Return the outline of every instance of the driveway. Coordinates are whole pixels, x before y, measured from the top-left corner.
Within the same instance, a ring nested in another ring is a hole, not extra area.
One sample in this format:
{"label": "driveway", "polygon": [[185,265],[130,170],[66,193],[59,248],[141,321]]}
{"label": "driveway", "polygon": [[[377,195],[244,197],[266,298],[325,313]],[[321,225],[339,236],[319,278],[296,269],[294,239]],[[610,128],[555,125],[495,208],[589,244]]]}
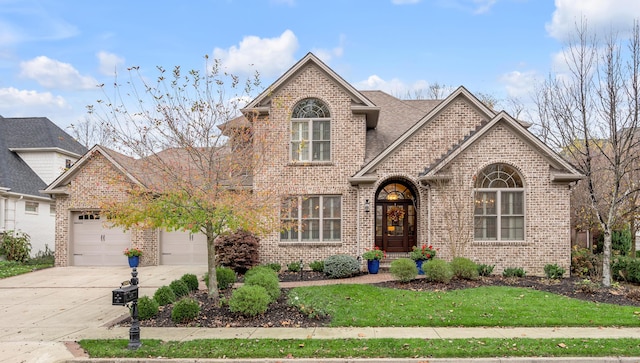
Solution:
{"label": "driveway", "polygon": [[[42,270],[10,278],[0,279],[0,362],[48,362],[70,357],[62,342],[88,338],[105,338],[109,337],[128,339],[128,335],[122,335],[122,330],[108,330],[105,326],[129,312],[124,306],[111,306],[111,291],[120,286],[120,283],[131,278],[131,269],[127,267],[60,267]],[[187,273],[194,273],[201,279],[207,268],[203,266],[154,266],[138,268],[139,276],[140,296],[151,296],[159,286],[165,285]]]}

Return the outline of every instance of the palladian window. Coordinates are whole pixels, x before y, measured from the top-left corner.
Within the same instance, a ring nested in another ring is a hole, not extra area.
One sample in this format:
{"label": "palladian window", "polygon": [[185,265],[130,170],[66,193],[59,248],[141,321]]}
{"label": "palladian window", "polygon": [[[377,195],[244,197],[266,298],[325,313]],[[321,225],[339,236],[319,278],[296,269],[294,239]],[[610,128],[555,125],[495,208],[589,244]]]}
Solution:
{"label": "palladian window", "polygon": [[487,167],[478,174],[475,184],[474,201],[474,239],[478,241],[523,241],[525,228],[524,224],[525,218],[524,191],[522,176],[512,167],[505,164],[494,164]]}
{"label": "palladian window", "polygon": [[331,161],[331,130],[330,113],[326,104],[319,99],[309,98],[301,101],[294,107],[291,120],[291,157],[294,162],[323,161]]}

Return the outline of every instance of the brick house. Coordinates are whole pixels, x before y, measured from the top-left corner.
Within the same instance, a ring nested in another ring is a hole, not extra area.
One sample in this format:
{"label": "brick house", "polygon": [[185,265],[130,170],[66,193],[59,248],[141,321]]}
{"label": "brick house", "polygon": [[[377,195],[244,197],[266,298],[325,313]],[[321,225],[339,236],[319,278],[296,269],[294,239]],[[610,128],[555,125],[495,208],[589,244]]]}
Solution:
{"label": "brick house", "polygon": [[[495,265],[495,274],[507,267],[522,267],[531,275],[542,275],[544,264],[555,263],[568,270],[570,263],[570,185],[582,177],[577,170],[527,130],[529,125],[487,107],[462,86],[443,100],[402,100],[380,91],[358,91],[310,52],[245,107],[243,113],[251,116],[254,133],[267,136],[272,146],[264,157],[268,161],[253,173],[253,190],[276,193],[272,213],[289,227],[261,238],[260,261],[284,263],[301,260],[306,263],[340,253],[359,256],[367,249],[378,246],[394,257],[406,256],[413,246],[433,245],[444,260],[463,255],[479,263]],[[72,237],[70,217],[78,216],[88,210],[98,211],[100,206],[90,205],[94,194],[114,193],[114,197],[125,197],[126,189],[104,184],[102,175],[108,171],[122,175],[122,185],[139,182],[129,167],[130,159],[97,146],[46,190],[58,194],[56,249],[59,265],[73,264],[69,257],[80,236]],[[153,264],[162,263],[164,240],[161,232],[145,231],[129,238],[131,243],[152,251],[142,263]],[[201,247],[188,247],[192,252]],[[181,243],[188,243],[184,235]],[[91,191],[83,190],[89,184]]]}

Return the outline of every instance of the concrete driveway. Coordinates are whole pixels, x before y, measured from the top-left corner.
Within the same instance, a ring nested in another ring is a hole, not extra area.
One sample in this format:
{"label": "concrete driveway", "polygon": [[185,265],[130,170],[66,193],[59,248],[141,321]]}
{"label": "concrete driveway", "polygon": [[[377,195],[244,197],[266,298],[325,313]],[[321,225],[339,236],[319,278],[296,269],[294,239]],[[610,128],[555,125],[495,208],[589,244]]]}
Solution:
{"label": "concrete driveway", "polygon": [[[0,280],[0,362],[49,362],[72,357],[61,342],[89,338],[105,338],[109,337],[129,339],[127,334],[123,335],[121,330],[109,330],[104,327],[114,320],[129,313],[125,307],[111,305],[111,291],[120,286],[120,283],[131,278],[131,268],[124,267],[64,267],[47,269]],[[165,285],[187,273],[192,273],[201,278],[206,271],[206,266],[154,266],[138,268],[139,276],[140,296],[151,296],[158,287]]]}

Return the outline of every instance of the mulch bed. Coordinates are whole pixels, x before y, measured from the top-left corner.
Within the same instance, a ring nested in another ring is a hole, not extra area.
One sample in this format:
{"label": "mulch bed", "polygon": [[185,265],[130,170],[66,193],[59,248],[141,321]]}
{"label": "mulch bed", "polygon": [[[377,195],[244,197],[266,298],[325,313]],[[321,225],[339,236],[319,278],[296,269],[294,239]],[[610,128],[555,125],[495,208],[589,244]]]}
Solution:
{"label": "mulch bed", "polygon": [[[420,291],[442,291],[471,288],[482,286],[505,286],[524,287],[594,302],[622,305],[640,306],[640,286],[623,284],[616,288],[580,288],[582,279],[573,277],[559,280],[552,280],[538,277],[506,278],[499,276],[491,276],[472,281],[466,280],[453,280],[447,284],[427,282],[423,279],[417,279],[407,283],[402,283],[393,281],[374,284],[382,287]],[[269,307],[266,313],[253,318],[249,318],[229,311],[228,307],[219,307],[212,304],[208,298],[207,291],[200,290],[192,293],[191,297],[196,299],[200,302],[201,310],[197,319],[187,324],[175,324],[171,319],[171,306],[161,307],[159,314],[153,319],[140,322],[142,327],[217,327],[314,327],[327,326],[331,318],[310,318],[289,305],[286,299],[286,293],[288,289],[283,289],[283,293],[279,299]],[[326,278],[323,274],[305,271],[302,276],[305,281],[321,280]],[[280,281],[300,281],[300,274],[280,273]],[[230,291],[226,291],[220,295],[226,297],[230,296]],[[120,325],[126,325],[130,322],[127,317]]]}

